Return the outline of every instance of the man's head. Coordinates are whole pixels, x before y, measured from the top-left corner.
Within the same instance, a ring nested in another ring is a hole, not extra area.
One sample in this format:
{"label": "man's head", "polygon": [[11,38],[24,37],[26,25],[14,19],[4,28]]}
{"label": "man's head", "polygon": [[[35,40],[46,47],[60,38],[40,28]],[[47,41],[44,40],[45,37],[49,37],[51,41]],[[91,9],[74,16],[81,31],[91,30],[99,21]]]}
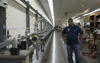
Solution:
{"label": "man's head", "polygon": [[71,18],[68,19],[69,26],[73,26],[74,24],[73,19]]}

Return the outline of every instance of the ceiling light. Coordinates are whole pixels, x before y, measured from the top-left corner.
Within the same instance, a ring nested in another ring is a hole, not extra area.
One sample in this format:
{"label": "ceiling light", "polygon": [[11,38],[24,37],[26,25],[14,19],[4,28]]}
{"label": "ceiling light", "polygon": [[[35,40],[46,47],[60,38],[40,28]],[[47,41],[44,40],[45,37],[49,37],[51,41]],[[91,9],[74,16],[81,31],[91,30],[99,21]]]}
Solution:
{"label": "ceiling light", "polygon": [[90,9],[89,8],[87,9],[82,13],[84,14],[88,12],[89,12]]}
{"label": "ceiling light", "polygon": [[96,12],[100,11],[100,7],[99,9],[97,9],[93,11],[83,15],[84,16],[90,15],[95,13]]}
{"label": "ceiling light", "polygon": [[53,21],[53,25],[55,28],[55,24],[54,13],[53,1],[54,0],[48,0],[49,6],[51,13]]}

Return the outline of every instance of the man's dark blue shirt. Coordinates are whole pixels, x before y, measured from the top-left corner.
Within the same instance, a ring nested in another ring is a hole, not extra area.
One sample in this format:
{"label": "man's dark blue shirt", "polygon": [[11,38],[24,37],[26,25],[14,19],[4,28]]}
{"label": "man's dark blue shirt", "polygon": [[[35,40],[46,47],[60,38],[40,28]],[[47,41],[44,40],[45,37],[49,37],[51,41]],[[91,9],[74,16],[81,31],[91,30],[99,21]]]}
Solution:
{"label": "man's dark blue shirt", "polygon": [[62,32],[66,37],[67,41],[67,45],[72,45],[80,43],[78,41],[79,32],[81,34],[83,34],[83,32],[79,26],[74,25],[73,27],[68,26],[68,27],[65,28]]}

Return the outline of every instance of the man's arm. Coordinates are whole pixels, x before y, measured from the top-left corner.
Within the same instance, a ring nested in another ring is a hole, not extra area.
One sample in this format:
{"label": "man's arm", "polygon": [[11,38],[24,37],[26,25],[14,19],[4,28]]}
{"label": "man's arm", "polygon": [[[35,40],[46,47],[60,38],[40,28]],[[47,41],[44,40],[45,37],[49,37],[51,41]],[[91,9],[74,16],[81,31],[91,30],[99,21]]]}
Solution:
{"label": "man's arm", "polygon": [[67,38],[66,40],[67,37],[65,36],[66,32],[66,27],[62,32],[62,36],[65,43],[67,42]]}
{"label": "man's arm", "polygon": [[83,35],[84,34],[80,34],[79,39],[82,39]]}
{"label": "man's arm", "polygon": [[64,34],[62,32],[62,36],[65,43],[67,42],[67,40]]}
{"label": "man's arm", "polygon": [[83,36],[83,34],[80,34],[79,38],[78,36],[78,42],[80,42]]}
{"label": "man's arm", "polygon": [[79,27],[78,26],[78,31],[80,34],[80,35],[78,38],[79,43],[80,41],[81,40],[83,36],[83,32],[81,28]]}

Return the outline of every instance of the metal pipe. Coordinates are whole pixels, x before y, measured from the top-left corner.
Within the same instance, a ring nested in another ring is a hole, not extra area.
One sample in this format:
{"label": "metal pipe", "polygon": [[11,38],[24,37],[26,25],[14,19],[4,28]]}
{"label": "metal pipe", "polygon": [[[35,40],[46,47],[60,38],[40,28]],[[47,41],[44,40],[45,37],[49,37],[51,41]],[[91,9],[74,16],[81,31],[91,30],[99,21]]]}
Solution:
{"label": "metal pipe", "polygon": [[[37,14],[41,17],[46,21],[46,19],[36,10],[26,1],[24,0],[19,0],[22,2],[31,9]],[[47,22],[49,23],[48,20]],[[51,25],[51,24],[50,23],[50,25]]]}
{"label": "metal pipe", "polygon": [[7,41],[0,43],[0,48],[4,48],[5,47],[12,43],[13,40],[7,40]]}
{"label": "metal pipe", "polygon": [[43,17],[45,19],[39,12],[32,7],[29,3],[24,0],[21,0],[21,2],[22,2],[27,6],[30,8],[37,14],[41,17]]}
{"label": "metal pipe", "polygon": [[4,42],[2,41],[6,40],[6,8],[0,6],[0,42]]}
{"label": "metal pipe", "polygon": [[26,12],[26,36],[30,31],[30,14],[29,7],[27,5]]}

